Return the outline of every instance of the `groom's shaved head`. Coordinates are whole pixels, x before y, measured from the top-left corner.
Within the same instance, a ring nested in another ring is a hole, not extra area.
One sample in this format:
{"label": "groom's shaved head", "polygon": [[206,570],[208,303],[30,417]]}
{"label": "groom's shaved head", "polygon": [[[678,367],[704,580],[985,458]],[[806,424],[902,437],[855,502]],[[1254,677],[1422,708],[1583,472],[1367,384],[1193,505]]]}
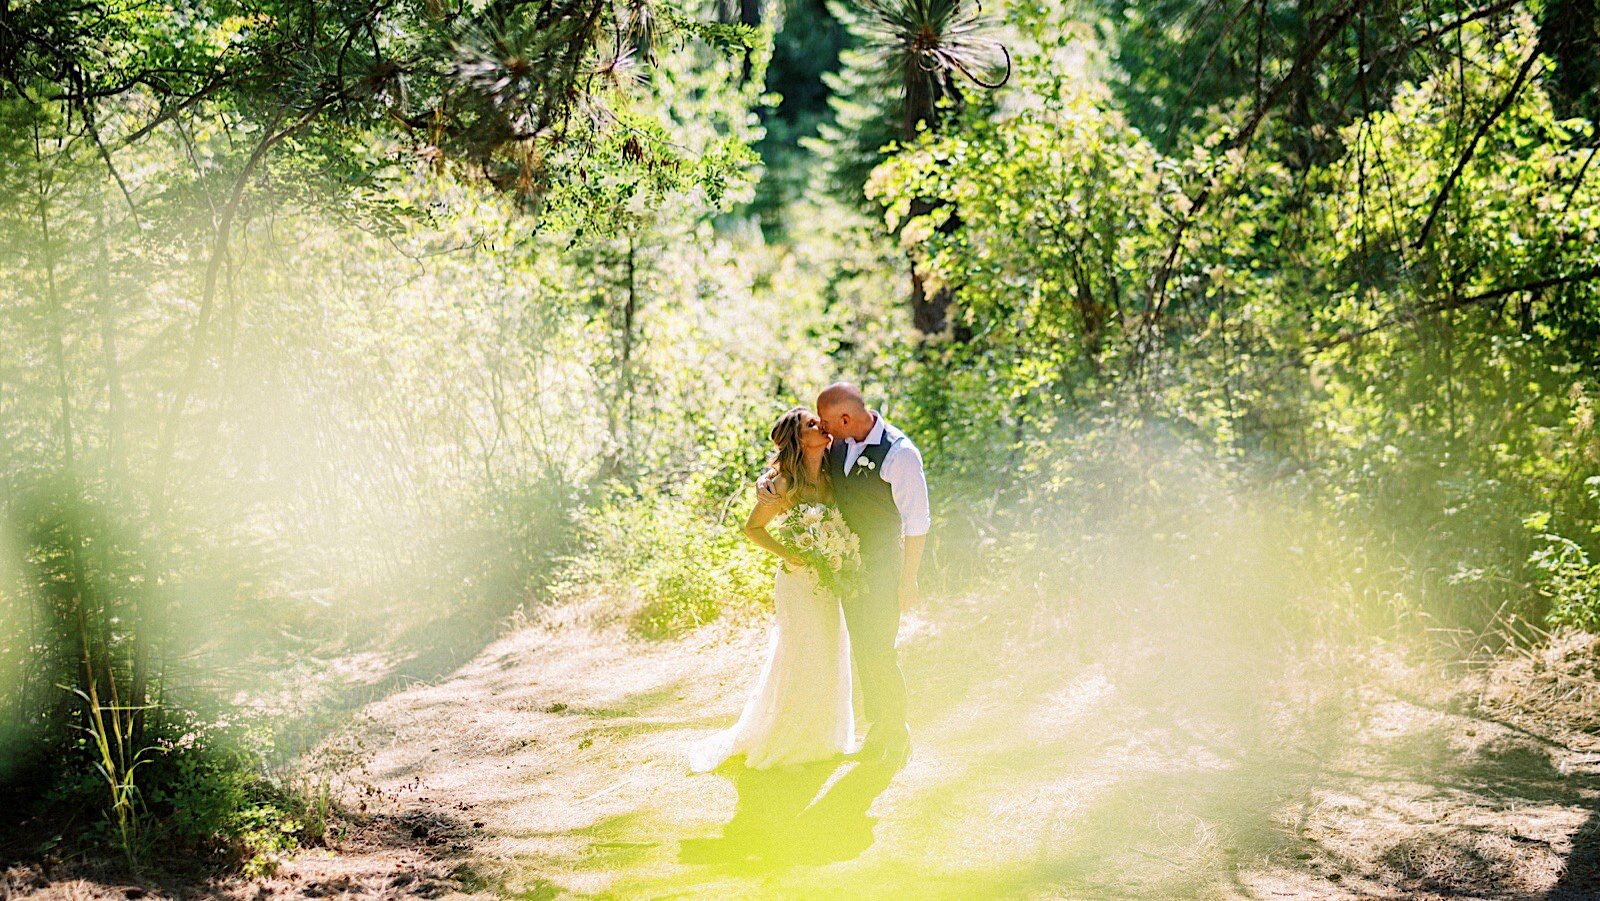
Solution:
{"label": "groom's shaved head", "polygon": [[817,401],[817,413],[826,431],[834,437],[862,440],[871,432],[872,418],[866,407],[864,398],[859,388],[849,382],[837,382],[830,385],[819,394]]}
{"label": "groom's shaved head", "polygon": [[849,407],[851,412],[865,412],[865,400],[858,387],[848,382],[835,382],[824,389],[818,396],[817,407],[819,414],[828,410]]}

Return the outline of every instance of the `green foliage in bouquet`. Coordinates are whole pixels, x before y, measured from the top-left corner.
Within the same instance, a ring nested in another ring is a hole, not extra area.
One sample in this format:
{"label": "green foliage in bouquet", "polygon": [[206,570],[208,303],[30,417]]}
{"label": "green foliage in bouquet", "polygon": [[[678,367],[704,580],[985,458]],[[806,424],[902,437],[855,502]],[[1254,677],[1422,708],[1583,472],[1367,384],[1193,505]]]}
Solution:
{"label": "green foliage in bouquet", "polygon": [[849,597],[857,588],[861,574],[859,538],[844,522],[838,510],[821,504],[802,504],[794,507],[777,524],[775,533],[779,540],[804,559],[815,572],[822,586],[840,598]]}

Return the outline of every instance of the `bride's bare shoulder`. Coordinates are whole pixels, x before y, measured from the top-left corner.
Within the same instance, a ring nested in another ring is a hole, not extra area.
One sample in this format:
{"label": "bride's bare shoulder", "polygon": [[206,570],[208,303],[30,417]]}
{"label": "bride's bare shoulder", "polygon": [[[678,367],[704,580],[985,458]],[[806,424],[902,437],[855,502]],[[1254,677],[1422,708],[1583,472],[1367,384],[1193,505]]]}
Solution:
{"label": "bride's bare shoulder", "polygon": [[756,486],[758,501],[765,503],[781,503],[787,498],[790,488],[788,481],[781,475],[769,471],[761,475],[757,480]]}

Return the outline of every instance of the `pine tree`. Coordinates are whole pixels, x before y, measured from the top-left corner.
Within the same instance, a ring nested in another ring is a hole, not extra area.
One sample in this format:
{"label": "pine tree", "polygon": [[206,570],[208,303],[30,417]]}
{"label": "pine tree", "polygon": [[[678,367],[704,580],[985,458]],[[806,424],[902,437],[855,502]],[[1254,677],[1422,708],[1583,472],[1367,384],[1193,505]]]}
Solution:
{"label": "pine tree", "polygon": [[[986,36],[993,25],[974,0],[866,0],[858,12],[836,2],[831,8],[851,35],[851,46],[841,54],[841,70],[827,77],[834,116],[819,128],[819,138],[809,146],[822,157],[824,186],[851,205],[866,208],[862,187],[890,144],[911,142],[924,130],[937,133],[960,111],[964,103],[963,84],[992,90],[1009,78],[1010,59],[1003,46]],[[910,265],[913,326],[922,335],[940,334],[949,328],[953,289],[944,284],[928,292],[925,277],[914,262]],[[944,203],[940,198],[919,198],[912,206],[912,217],[932,212]],[[946,231],[959,227],[959,217],[951,214],[940,227]],[[1003,74],[992,79],[985,75],[1003,61]]]}

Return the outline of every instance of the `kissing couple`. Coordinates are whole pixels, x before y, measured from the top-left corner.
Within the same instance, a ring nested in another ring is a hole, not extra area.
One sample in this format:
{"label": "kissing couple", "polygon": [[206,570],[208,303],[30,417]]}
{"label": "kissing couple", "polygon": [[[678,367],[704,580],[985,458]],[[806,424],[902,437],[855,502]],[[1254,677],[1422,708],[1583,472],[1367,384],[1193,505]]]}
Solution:
{"label": "kissing couple", "polygon": [[[707,772],[740,755],[749,769],[765,769],[845,757],[902,767],[911,752],[905,716],[906,690],[895,647],[901,612],[917,602],[917,576],[931,519],[922,457],[909,438],[867,405],[858,387],[839,381],[820,392],[814,412],[802,406],[786,411],[771,428],[772,455],[756,486],[756,502],[743,530],[753,542],[784,560],[774,581],[775,618],[768,654],[753,691],[735,725],[693,744],[688,755],[693,772]],[[853,683],[860,693],[866,735],[858,741]],[[770,527],[792,521],[799,524],[774,535]],[[828,550],[815,552],[820,541],[831,542]]]}

